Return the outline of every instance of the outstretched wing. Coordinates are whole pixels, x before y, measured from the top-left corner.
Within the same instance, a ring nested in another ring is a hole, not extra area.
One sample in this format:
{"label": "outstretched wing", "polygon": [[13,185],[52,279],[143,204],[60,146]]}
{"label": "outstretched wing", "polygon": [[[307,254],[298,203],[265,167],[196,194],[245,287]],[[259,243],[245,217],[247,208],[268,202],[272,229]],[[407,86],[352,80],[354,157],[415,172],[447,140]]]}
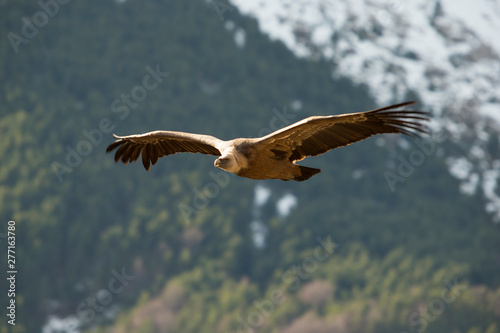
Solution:
{"label": "outstretched wing", "polygon": [[108,153],[118,148],[115,154],[115,162],[121,161],[125,164],[132,162],[137,161],[142,151],[142,161],[146,170],[150,170],[150,164],[155,165],[159,158],[168,155],[183,152],[199,153],[220,156],[221,154],[219,149],[224,142],[213,136],[171,131],[155,131],[137,135],[121,136],[114,135],[118,140],[108,146],[106,152]]}
{"label": "outstretched wing", "polygon": [[428,120],[428,113],[420,111],[406,110],[393,110],[398,108],[414,104],[417,102],[407,102],[369,111],[349,114],[326,116],[316,116],[310,117],[258,139],[256,143],[264,145],[277,156],[287,156],[291,161],[301,160],[308,156],[315,156],[336,148],[348,145],[355,142],[363,140],[375,134],[390,133],[400,133],[413,136],[428,132],[427,127],[420,122]]}

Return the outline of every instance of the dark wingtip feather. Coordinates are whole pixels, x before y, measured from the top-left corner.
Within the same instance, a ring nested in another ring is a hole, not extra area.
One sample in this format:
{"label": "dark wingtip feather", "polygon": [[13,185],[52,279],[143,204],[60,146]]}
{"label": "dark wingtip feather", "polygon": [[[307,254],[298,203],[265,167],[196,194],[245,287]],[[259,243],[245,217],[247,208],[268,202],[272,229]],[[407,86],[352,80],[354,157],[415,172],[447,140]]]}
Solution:
{"label": "dark wingtip feather", "polygon": [[106,153],[110,153],[111,152],[118,147],[124,143],[124,141],[120,140],[116,140],[116,141],[108,146],[106,150]]}
{"label": "dark wingtip feather", "polygon": [[370,113],[376,113],[389,110],[393,110],[394,109],[412,105],[417,104],[417,101],[409,101],[401,103],[391,105],[373,110],[367,112]]}
{"label": "dark wingtip feather", "polygon": [[157,146],[155,145],[150,145],[151,149],[150,153],[150,157],[152,165],[155,165],[158,161],[159,151]]}
{"label": "dark wingtip feather", "polygon": [[430,134],[430,130],[428,126],[422,123],[430,120],[431,113],[418,110],[394,110],[396,109],[407,106],[416,104],[416,101],[410,101],[408,102],[400,103],[369,112],[378,116],[383,117],[383,122],[400,133],[408,136],[419,137],[423,134]]}
{"label": "dark wingtip feather", "polygon": [[125,164],[125,159],[124,155],[127,150],[128,148],[129,150],[129,145],[125,144],[122,144],[118,149],[115,154],[115,162],[117,162],[120,160],[122,160]]}
{"label": "dark wingtip feather", "polygon": [[143,150],[142,157],[142,162],[144,167],[148,172],[150,169],[150,162],[148,158],[147,158],[145,153]]}
{"label": "dark wingtip feather", "polygon": [[150,162],[151,158],[150,159],[151,153],[151,146],[150,144],[146,144],[146,145],[142,151],[142,161],[144,168],[148,171],[150,170],[150,166],[151,166]]}

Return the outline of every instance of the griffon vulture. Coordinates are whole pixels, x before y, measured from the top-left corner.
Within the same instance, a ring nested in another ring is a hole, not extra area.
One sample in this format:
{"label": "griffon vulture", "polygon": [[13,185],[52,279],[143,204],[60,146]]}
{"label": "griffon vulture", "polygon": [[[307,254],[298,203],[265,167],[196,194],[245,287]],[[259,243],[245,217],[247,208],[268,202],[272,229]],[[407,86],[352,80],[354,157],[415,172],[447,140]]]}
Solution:
{"label": "griffon vulture", "polygon": [[214,166],[242,177],[254,179],[274,179],[303,181],[322,171],[318,169],[295,164],[307,157],[322,154],[330,150],[363,140],[375,134],[390,133],[401,133],[407,135],[416,135],[427,132],[427,128],[420,122],[428,120],[428,113],[420,111],[395,109],[417,103],[407,102],[369,111],[349,114],[324,116],[312,116],[260,138],[240,138],[224,141],[212,136],[172,131],[155,131],[143,134],[124,136],[114,136],[118,139],[106,148],[107,154],[117,148],[115,162],[121,161],[125,164],[137,161],[142,152],[142,161],[146,170],[150,170],[150,164],[155,165],[160,157],[181,152],[201,153],[219,156],[214,162]]}

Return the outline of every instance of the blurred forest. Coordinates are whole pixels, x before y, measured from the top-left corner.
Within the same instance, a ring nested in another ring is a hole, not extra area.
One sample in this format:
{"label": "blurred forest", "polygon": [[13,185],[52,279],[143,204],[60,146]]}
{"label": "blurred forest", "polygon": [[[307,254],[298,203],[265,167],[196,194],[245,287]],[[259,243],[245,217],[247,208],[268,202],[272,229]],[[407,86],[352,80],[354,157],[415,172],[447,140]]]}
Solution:
{"label": "blurred forest", "polygon": [[[365,87],[331,77],[336,66],[321,59],[298,59],[282,45],[261,34],[255,21],[242,16],[228,2],[217,0],[95,2],[4,0],[0,5],[0,152],[0,205],[2,254],[6,246],[7,220],[16,221],[18,279],[16,326],[0,321],[0,332],[43,332],[80,332],[314,332],[429,332],[500,333],[500,231],[485,211],[481,196],[461,196],[457,181],[449,175],[444,160],[445,142],[435,149],[413,172],[391,190],[384,174],[388,171],[396,173],[401,160],[420,147],[411,139],[398,136],[379,136],[301,163],[324,171],[305,182],[257,181],[241,178],[213,168],[213,156],[182,154],[162,159],[147,173],[140,163],[123,166],[104,153],[114,134],[125,135],[160,129],[210,134],[223,139],[258,136],[311,115],[323,115],[362,111],[375,107]],[[298,204],[287,214],[279,214],[276,204],[286,195],[295,195]],[[259,218],[264,244],[256,244],[252,222]],[[6,254],[1,257],[2,295],[6,293]],[[270,192],[268,200],[257,204],[255,196],[260,187]],[[8,300],[2,296],[3,310]]]}

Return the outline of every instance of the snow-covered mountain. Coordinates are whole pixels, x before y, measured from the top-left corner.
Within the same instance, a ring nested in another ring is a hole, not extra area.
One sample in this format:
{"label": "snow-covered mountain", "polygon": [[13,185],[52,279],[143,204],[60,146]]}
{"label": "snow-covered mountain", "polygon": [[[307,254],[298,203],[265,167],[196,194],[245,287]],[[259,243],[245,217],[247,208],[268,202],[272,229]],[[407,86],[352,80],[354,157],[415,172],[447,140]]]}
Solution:
{"label": "snow-covered mountain", "polygon": [[462,181],[461,191],[471,195],[480,191],[486,199],[486,209],[491,212],[494,220],[500,223],[500,197],[497,185],[500,177],[500,156],[499,152],[500,122],[500,2],[496,0],[416,0],[412,1],[390,0],[264,0],[260,1],[230,0],[241,13],[257,18],[262,31],[275,40],[280,40],[299,57],[330,59],[332,63],[332,76],[337,77],[348,77],[354,81],[368,85],[375,99],[381,106],[394,102],[401,102],[410,91],[418,94],[420,102],[435,115],[436,142],[445,140],[459,148],[447,153],[450,173]]}

